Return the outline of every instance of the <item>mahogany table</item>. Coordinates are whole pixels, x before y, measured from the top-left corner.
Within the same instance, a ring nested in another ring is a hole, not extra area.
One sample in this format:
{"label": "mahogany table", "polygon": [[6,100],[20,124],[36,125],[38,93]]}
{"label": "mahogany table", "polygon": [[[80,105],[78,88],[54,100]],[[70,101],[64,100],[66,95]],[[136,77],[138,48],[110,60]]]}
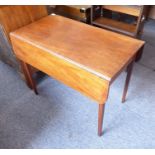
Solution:
{"label": "mahogany table", "polygon": [[143,46],[145,42],[135,39],[119,34],[98,28],[63,17],[56,15],[54,16],[50,15],[10,33],[11,40],[14,52],[19,60],[20,58],[27,83],[29,84],[30,88],[34,90],[37,95],[37,91],[36,86],[31,74],[31,66],[32,66],[38,69],[69,86],[93,99],[97,102],[99,106],[98,115],[98,135],[101,136],[102,134],[102,126],[104,109],[105,103],[108,97],[110,85],[123,70],[127,68],[127,75],[123,94],[122,101],[123,103],[125,101],[126,95],[135,57],[138,52]]}

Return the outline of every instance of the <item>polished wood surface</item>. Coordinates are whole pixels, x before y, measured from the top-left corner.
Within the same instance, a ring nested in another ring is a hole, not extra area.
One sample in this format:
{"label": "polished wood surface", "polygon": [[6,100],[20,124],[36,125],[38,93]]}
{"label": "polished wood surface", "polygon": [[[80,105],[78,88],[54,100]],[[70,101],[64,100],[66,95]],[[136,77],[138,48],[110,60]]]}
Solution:
{"label": "polished wood surface", "polygon": [[136,25],[130,24],[125,23],[120,21],[114,20],[113,19],[100,17],[101,18],[98,18],[92,22],[95,24],[96,23],[97,25],[100,24],[100,26],[104,25],[104,28],[108,28],[109,30],[111,27],[111,30],[114,30],[115,27],[117,30],[123,31],[127,32],[126,31],[130,33],[135,33],[136,31]]}
{"label": "polished wood surface", "polygon": [[100,102],[102,101],[104,97],[106,101],[107,96],[108,93],[107,93],[109,85],[108,81],[97,76],[85,70],[62,57],[44,49],[41,49],[38,47],[30,44],[12,36],[11,35],[12,44],[13,42],[13,47],[17,57],[21,60],[22,60],[36,68],[42,71],[60,81],[81,92],[95,100]]}
{"label": "polished wood surface", "polygon": [[[20,66],[18,61],[15,57],[12,51],[12,48],[10,42],[10,38],[9,33],[19,28],[29,24],[39,19],[48,15],[47,12],[46,6],[38,5],[39,6],[34,5],[30,5],[20,6],[22,5],[16,6],[11,6],[7,5],[9,6],[1,6],[0,9],[0,30],[2,35],[0,35],[1,41],[2,42],[3,42],[2,50],[0,55],[2,55],[3,61],[9,64],[19,71],[21,75],[22,76],[23,76],[21,68],[18,66]],[[36,69],[32,67],[31,69],[33,73],[37,71]],[[29,83],[28,80],[27,83]]]}
{"label": "polished wood surface", "polygon": [[83,68],[96,75],[109,81],[113,79],[117,74],[117,73],[121,71],[125,65],[127,65],[132,57],[136,54],[139,49],[145,42],[135,39],[122,35],[97,28],[75,21],[59,16],[48,16],[27,26],[17,30],[11,34],[12,38],[18,38],[18,39],[38,47],[40,47],[55,54],[60,55],[75,64]]}
{"label": "polished wood surface", "polygon": [[81,21],[85,21],[85,23],[88,19],[87,18],[88,14],[86,13],[88,9],[90,9],[91,6],[89,5],[58,5],[54,8],[56,9],[54,10],[56,13],[57,14],[72,18],[73,19],[79,20]]}
{"label": "polished wood surface", "polygon": [[129,15],[136,16],[138,17],[140,13],[141,9],[141,7],[139,6],[131,6],[127,5],[129,6],[123,5],[103,5],[102,8],[117,12],[124,13]]}
{"label": "polished wood surface", "polygon": [[[134,62],[134,58],[141,47],[143,46],[144,42],[142,41],[104,30],[97,28],[69,19],[57,15],[55,16],[49,16],[42,19],[17,30],[11,33],[10,36],[14,51],[17,57],[25,63],[23,64],[29,64],[35,67],[51,76],[60,81],[97,101],[99,105],[98,118],[98,135],[101,136],[102,132],[102,126],[104,110],[104,105],[108,97],[110,85],[113,80],[118,76],[120,72],[124,69],[132,62]],[[26,74],[30,74],[29,68],[27,68],[27,65],[24,65],[26,70]]]}
{"label": "polished wood surface", "polygon": [[9,41],[9,33],[19,28],[28,24],[32,23],[32,22],[37,20],[48,15],[47,12],[47,10],[45,6],[38,5],[38,6],[33,5],[29,6],[23,6],[17,5],[19,6],[6,6],[0,7],[0,24],[1,24],[8,39]]}

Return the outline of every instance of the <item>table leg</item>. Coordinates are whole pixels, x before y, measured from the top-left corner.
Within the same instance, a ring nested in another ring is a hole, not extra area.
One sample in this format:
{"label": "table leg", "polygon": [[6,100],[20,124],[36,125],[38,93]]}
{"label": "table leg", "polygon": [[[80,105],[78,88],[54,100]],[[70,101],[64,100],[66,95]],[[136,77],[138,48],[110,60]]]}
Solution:
{"label": "table leg", "polygon": [[32,77],[32,73],[30,65],[29,65],[26,63],[22,61],[21,62],[21,66],[26,80],[27,84],[30,88],[34,90],[35,94],[38,94],[35,82],[33,78]]}
{"label": "table leg", "polygon": [[98,136],[101,136],[102,134],[102,128],[103,120],[104,112],[105,104],[99,104],[98,115]]}
{"label": "table leg", "polygon": [[141,58],[143,53],[144,47],[145,46],[141,47],[142,48],[138,51],[135,61],[138,62]]}
{"label": "table leg", "polygon": [[127,68],[127,75],[124,88],[122,99],[122,103],[124,103],[126,99],[126,96],[129,84],[132,72],[133,66],[134,61],[132,61]]}

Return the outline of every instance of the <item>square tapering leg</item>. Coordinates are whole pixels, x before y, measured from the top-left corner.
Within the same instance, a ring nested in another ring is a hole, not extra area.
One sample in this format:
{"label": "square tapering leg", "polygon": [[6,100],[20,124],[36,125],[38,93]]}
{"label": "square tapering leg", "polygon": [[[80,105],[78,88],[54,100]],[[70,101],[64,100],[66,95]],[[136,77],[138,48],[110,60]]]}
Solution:
{"label": "square tapering leg", "polygon": [[34,90],[35,94],[38,94],[37,87],[36,89],[36,84],[32,76],[32,73],[30,65],[29,65],[26,63],[22,61],[21,62],[21,66],[26,80],[27,84],[30,88]]}
{"label": "square tapering leg", "polygon": [[122,103],[124,103],[126,99],[126,96],[128,89],[130,81],[133,68],[134,61],[132,61],[127,68],[127,74],[124,88],[122,99]]}
{"label": "square tapering leg", "polygon": [[104,112],[105,104],[99,104],[98,115],[98,136],[101,136],[102,134],[102,128],[103,120]]}

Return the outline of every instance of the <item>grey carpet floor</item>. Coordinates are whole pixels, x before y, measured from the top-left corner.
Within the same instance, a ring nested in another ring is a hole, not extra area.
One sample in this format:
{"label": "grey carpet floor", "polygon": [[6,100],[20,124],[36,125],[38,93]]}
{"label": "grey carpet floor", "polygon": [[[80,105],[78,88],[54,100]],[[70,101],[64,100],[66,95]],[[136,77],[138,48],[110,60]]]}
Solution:
{"label": "grey carpet floor", "polygon": [[14,70],[0,61],[0,148],[155,148],[155,71],[154,73],[155,65],[155,29],[154,31],[155,22],[149,21],[145,26],[143,39],[147,41],[143,57],[140,62],[136,63],[134,69],[127,97],[127,101],[123,105],[121,102],[121,97],[126,74],[124,71],[112,85],[109,98],[106,104],[103,128],[105,134],[101,137],[97,137],[97,116],[98,108],[97,104],[93,101],[74,90],[51,78],[47,77],[38,84],[39,95],[37,96],[29,89]]}

